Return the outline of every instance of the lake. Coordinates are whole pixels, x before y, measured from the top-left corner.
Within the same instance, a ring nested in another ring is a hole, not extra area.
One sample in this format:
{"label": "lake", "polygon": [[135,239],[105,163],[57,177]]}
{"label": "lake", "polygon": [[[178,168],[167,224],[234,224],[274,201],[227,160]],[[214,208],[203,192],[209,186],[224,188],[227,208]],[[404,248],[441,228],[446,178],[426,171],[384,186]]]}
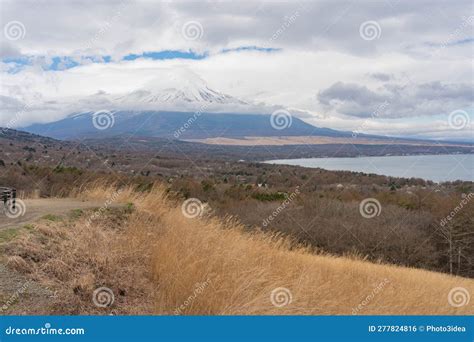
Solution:
{"label": "lake", "polygon": [[286,159],[266,161],[265,163],[293,165],[331,170],[353,171],[398,177],[411,178],[411,177],[420,178],[437,182],[461,180],[468,181],[474,181],[474,154],[453,154],[449,155],[427,155],[405,156],[360,157],[350,158],[315,158],[293,159]]}

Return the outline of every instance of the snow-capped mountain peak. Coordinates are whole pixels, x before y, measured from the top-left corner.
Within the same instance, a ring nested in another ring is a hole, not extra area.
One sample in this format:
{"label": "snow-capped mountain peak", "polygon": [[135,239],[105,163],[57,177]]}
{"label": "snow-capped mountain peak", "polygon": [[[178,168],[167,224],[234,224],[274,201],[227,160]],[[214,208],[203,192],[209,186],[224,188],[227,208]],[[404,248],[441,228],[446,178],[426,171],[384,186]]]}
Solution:
{"label": "snow-capped mountain peak", "polygon": [[93,112],[104,109],[116,112],[125,111],[132,115],[141,111],[165,111],[182,112],[197,111],[211,113],[267,113],[271,113],[280,107],[260,103],[248,102],[214,89],[195,73],[185,69],[165,69],[157,74],[150,81],[143,83],[138,87],[127,92],[115,93],[107,89],[100,89],[93,94],[85,97],[68,99],[64,105],[70,113],[78,113]]}
{"label": "snow-capped mountain peak", "polygon": [[210,88],[206,82],[197,74],[185,68],[174,68],[162,72],[152,81],[147,83],[142,87],[128,94],[122,95],[112,99],[121,104],[166,104],[168,105],[197,104],[201,105],[206,104],[239,104],[244,105],[248,103]]}
{"label": "snow-capped mountain peak", "polygon": [[177,87],[159,88],[150,89],[144,88],[136,90],[128,94],[115,97],[114,102],[121,104],[137,105],[144,104],[154,104],[158,105],[163,104],[175,105],[186,104],[240,104],[244,105],[247,103],[243,101],[226,94],[221,93],[215,90],[211,89],[206,85],[197,87],[195,84],[185,84],[177,89]]}

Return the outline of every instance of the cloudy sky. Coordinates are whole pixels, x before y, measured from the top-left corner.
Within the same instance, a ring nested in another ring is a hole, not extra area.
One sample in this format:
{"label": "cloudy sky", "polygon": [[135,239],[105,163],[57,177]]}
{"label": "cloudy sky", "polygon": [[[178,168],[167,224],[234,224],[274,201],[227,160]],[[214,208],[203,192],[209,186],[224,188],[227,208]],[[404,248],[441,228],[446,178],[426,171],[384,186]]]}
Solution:
{"label": "cloudy sky", "polygon": [[348,1],[344,0],[322,1],[140,1],[126,0],[120,1],[0,0],[1,28],[0,125],[18,127],[37,122],[57,120],[71,113],[86,98],[99,94],[125,94],[152,84],[179,69],[204,80],[210,88],[266,108],[282,106],[311,123],[319,126],[370,133],[444,139],[474,139],[473,82],[474,10],[472,1]]}

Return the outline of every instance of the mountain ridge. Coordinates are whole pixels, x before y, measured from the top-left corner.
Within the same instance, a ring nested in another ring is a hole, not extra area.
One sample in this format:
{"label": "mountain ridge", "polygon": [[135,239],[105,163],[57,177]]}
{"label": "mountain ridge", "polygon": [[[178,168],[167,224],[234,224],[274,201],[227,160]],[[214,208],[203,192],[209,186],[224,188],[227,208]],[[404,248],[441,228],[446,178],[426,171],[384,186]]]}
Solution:
{"label": "mountain ridge", "polygon": [[[223,137],[267,136],[327,136],[348,137],[352,136],[352,132],[347,132],[313,126],[298,118],[292,117],[291,122],[281,129],[276,128],[271,115],[263,114],[215,113],[156,111],[124,111],[112,112],[104,111],[103,113],[91,112],[73,114],[64,119],[55,122],[44,124],[34,124],[23,129],[28,132],[63,140],[67,140],[87,137],[108,136],[123,134],[135,134],[140,136],[187,139],[191,139]],[[108,120],[109,126],[100,127],[94,126],[94,116],[96,115],[103,115],[103,119]]]}

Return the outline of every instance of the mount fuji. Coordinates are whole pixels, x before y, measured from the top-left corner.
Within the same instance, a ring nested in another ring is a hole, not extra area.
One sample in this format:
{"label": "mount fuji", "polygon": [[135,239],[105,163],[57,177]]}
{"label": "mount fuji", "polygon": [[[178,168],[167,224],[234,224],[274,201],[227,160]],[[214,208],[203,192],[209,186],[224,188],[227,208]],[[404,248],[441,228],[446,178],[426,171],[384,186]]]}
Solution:
{"label": "mount fuji", "polygon": [[[237,98],[213,89],[199,76],[185,69],[180,69],[163,73],[150,82],[128,93],[112,94],[104,91],[76,100],[67,117],[56,122],[37,124],[24,128],[28,132],[60,139],[75,139],[129,135],[178,139],[176,132],[179,132],[179,139],[197,139],[223,137],[268,136],[318,136],[349,137],[352,132],[344,132],[312,126],[293,115],[290,111],[280,106],[271,106],[261,103],[257,104]],[[284,114],[281,120],[289,120],[283,130],[275,127],[274,119],[270,114],[276,111]],[[105,126],[97,128],[99,122],[94,122],[99,112]]]}
{"label": "mount fuji", "polygon": [[148,83],[143,87],[126,94],[111,96],[110,101],[121,107],[125,106],[134,108],[141,107],[147,107],[154,106],[146,109],[155,109],[158,105],[162,110],[162,107],[175,107],[167,109],[175,109],[192,106],[208,105],[228,111],[236,106],[251,106],[251,104],[231,96],[210,88],[204,80],[194,73],[185,69],[177,69],[163,75],[153,81]]}

